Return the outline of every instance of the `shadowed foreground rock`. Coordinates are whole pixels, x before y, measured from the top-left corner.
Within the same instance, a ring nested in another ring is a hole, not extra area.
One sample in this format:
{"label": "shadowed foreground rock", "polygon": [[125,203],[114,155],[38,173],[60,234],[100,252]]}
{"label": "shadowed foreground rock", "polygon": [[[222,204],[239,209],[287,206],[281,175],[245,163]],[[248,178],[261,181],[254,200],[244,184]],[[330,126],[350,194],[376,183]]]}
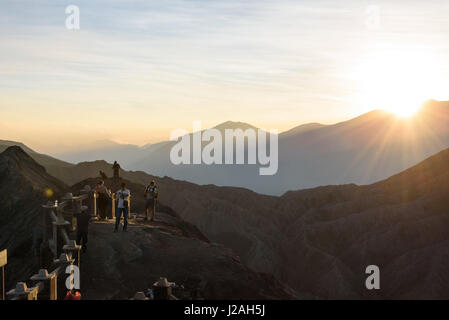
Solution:
{"label": "shadowed foreground rock", "polygon": [[[215,299],[293,299],[298,297],[295,292],[282,285],[272,276],[254,271],[243,265],[230,249],[212,243],[194,226],[184,221],[169,207],[160,204],[158,216],[159,221],[148,225],[138,224],[131,222],[128,232],[113,233],[114,226],[112,221],[92,223],[90,227],[88,251],[81,259],[81,289],[84,299],[127,299],[133,297],[136,291],[142,291],[150,287],[159,277],[164,276],[177,283],[185,286],[185,290],[179,293],[179,298],[188,298],[193,297]],[[44,190],[52,190],[52,202],[69,190],[62,182],[47,174],[46,170],[38,164],[19,147],[10,147],[0,155],[0,243],[0,247],[8,249],[7,279],[6,284],[7,289],[12,288],[17,281],[25,281],[39,269],[37,252],[42,236],[39,224],[42,210],[41,205],[48,200],[44,195]],[[136,197],[132,206],[141,214],[143,206],[143,197]],[[134,194],[143,191],[143,185],[128,184]],[[114,189],[118,186],[110,186]]]}
{"label": "shadowed foreground rock", "polygon": [[[137,291],[146,290],[160,275],[192,289],[200,285],[203,296],[213,298],[228,297],[284,296],[283,290],[277,290],[279,283],[251,270],[267,272],[282,280],[298,292],[308,292],[319,298],[332,299],[447,299],[449,295],[449,277],[447,271],[449,258],[449,148],[411,168],[386,180],[367,186],[348,185],[332,186],[289,192],[281,197],[263,196],[242,188],[225,188],[208,185],[201,186],[168,178],[158,178],[161,202],[170,206],[165,212],[182,225],[146,231],[140,230],[132,234],[112,234],[112,225],[94,225],[91,229],[90,250],[82,262],[88,264],[82,285],[103,292],[101,297],[129,298]],[[45,183],[39,183],[39,188],[54,184],[47,175],[34,176],[35,165],[24,157],[19,166],[2,171],[5,195],[12,190],[21,195],[18,199],[5,198],[0,203],[0,243],[16,250],[8,267],[22,274],[28,267],[23,259],[31,250],[32,218],[38,213],[26,210],[34,194],[17,177],[31,180],[31,184],[45,176]],[[143,213],[143,186],[154,178],[141,172],[124,172],[123,177],[133,181],[129,186],[134,197],[130,202],[134,212]],[[365,289],[365,268],[373,263],[381,269],[381,290],[369,291]],[[233,250],[250,269],[238,263],[226,249],[212,245],[198,235],[202,233],[213,242],[219,242]],[[76,193],[87,183],[93,186],[99,179],[89,179],[73,188]],[[116,253],[120,258],[111,265],[104,264]],[[105,238],[96,251],[95,236],[101,240],[103,232]],[[107,277],[102,272],[110,269],[119,271]],[[90,254],[103,255],[105,259],[94,260]],[[121,248],[130,248],[125,255],[120,255]],[[114,192],[119,186],[110,184]],[[87,297],[97,291],[88,290]],[[13,259],[19,262],[13,267]],[[149,235],[140,238],[140,233]],[[220,265],[217,261],[228,261]]]}
{"label": "shadowed foreground rock", "polygon": [[127,232],[113,233],[113,222],[99,222],[91,224],[90,228],[88,250],[81,258],[81,287],[85,299],[127,299],[132,297],[136,291],[144,291],[152,285],[159,277],[163,276],[186,288],[178,293],[178,297],[188,299],[194,297],[210,299],[288,299],[299,298],[292,290],[288,289],[269,275],[255,272],[243,265],[229,249],[217,244],[212,244],[186,231],[176,218],[161,212],[158,217],[161,220],[151,223],[131,223]]}
{"label": "shadowed foreground rock", "polygon": [[49,190],[55,197],[61,195],[67,186],[47,173],[45,168],[40,165],[19,147],[11,146],[0,154],[0,249],[8,249],[8,264],[6,268],[6,289],[13,287],[17,281],[23,281],[28,275],[32,275],[39,267],[37,255],[42,232],[39,223],[42,210],[41,205],[48,200],[45,196],[44,190]]}

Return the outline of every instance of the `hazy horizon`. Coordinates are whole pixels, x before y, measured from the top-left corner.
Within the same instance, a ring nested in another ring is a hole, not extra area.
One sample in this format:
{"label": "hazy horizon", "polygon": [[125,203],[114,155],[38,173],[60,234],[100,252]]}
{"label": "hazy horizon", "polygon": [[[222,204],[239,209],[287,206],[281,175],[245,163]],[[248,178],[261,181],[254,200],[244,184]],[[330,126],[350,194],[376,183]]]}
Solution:
{"label": "hazy horizon", "polygon": [[[128,145],[142,148],[150,145],[168,141],[170,140],[168,136],[159,140],[149,140],[145,143],[138,144],[125,142],[116,141],[110,138],[81,140],[78,145],[65,144],[64,142],[59,142],[49,145],[35,145],[25,140],[10,139],[0,136],[0,140],[10,141],[22,143],[28,147],[39,153],[47,154],[56,157],[60,156],[64,157],[66,153],[80,152],[86,150],[91,150],[97,147],[101,148],[106,147],[110,144],[112,146],[116,144],[119,145]],[[398,120],[412,121],[417,120],[420,122],[419,117],[415,118],[415,114],[405,117],[398,115],[391,111],[383,109],[373,109],[349,118],[343,119],[340,121],[329,123],[314,122],[300,123],[294,126],[278,132],[280,134],[296,128],[302,126],[313,124],[328,126],[334,125],[355,119],[368,113],[377,111],[390,113],[392,116],[396,116]],[[228,122],[241,123],[249,125],[253,125],[253,123],[239,121],[227,120],[208,127],[206,126],[202,126],[201,130],[210,129],[226,123]],[[182,128],[191,133],[193,132],[191,123],[189,127]],[[429,99],[428,102],[436,101],[437,102],[449,102],[449,100],[441,101],[433,99]],[[419,111],[425,105],[423,104],[420,108],[415,111]],[[260,128],[266,130],[268,128]],[[64,160],[71,162],[67,159]]]}
{"label": "hazy horizon", "polygon": [[425,2],[414,0],[404,5],[383,0],[369,1],[345,0],[337,4],[329,0],[309,1],[196,1],[173,0],[162,3],[155,1],[78,1],[74,4],[80,7],[80,30],[67,30],[65,24],[67,3],[54,0],[36,2],[5,0],[0,13],[1,42],[0,47],[0,139],[20,141],[41,152],[50,152],[59,146],[77,147],[83,142],[105,140],[140,145],[168,140],[170,132],[177,128],[191,129],[192,121],[201,120],[205,129],[229,120],[244,122],[266,129],[275,128],[282,132],[302,124],[313,122],[329,124],[347,120],[374,109],[385,109],[400,114],[410,114],[426,99],[449,100],[449,22],[446,17],[449,2],[437,0]]}

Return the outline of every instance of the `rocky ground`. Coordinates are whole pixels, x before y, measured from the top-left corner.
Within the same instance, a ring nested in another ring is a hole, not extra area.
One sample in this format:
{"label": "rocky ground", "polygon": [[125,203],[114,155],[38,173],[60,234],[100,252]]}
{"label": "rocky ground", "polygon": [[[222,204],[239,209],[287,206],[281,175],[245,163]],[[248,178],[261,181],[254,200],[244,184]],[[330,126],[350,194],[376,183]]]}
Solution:
{"label": "rocky ground", "polygon": [[[190,259],[190,255],[199,255],[212,270],[220,256],[229,256],[222,275],[209,270],[210,280],[201,287],[204,293],[214,297],[227,292],[218,293],[210,288],[223,288],[212,284],[228,280],[235,270],[264,287],[264,281],[271,278],[251,270],[272,274],[280,281],[287,284],[297,292],[307,292],[311,294],[298,296],[331,299],[430,299],[449,299],[449,279],[446,271],[449,259],[449,150],[444,150],[414,167],[383,181],[367,186],[348,185],[323,187],[289,192],[280,197],[264,196],[245,189],[198,185],[168,178],[156,178],[160,187],[160,203],[157,209],[183,224],[175,228],[158,229],[153,226],[133,226],[139,230],[130,235],[111,234],[112,225],[95,225],[92,229],[92,237],[97,234],[101,242],[115,244],[113,248],[106,244],[95,252],[121,252],[121,242],[113,239],[123,236],[131,238],[117,238],[127,242],[126,247],[132,248],[130,257],[124,254],[123,262],[115,266],[115,270],[126,270],[126,264],[135,272],[140,266],[133,259],[145,261],[152,265],[167,252],[167,261],[177,263],[175,247],[183,248],[187,255],[181,259]],[[36,203],[45,201],[37,190],[47,184],[60,189],[51,176],[35,176],[35,172],[43,172],[27,160],[14,168],[4,164],[15,162],[9,158],[0,162],[1,171],[3,196],[12,190],[18,197],[1,198],[0,244],[12,247],[17,260],[14,270],[26,271],[25,258],[31,249],[34,218],[39,212],[30,211],[31,198]],[[143,188],[153,177],[141,172],[123,172],[133,196],[131,202],[132,212],[143,213]],[[120,277],[144,290],[165,271],[170,280],[183,284],[193,283],[189,289],[204,282],[183,278],[179,273],[185,263],[173,269],[156,267],[153,275],[140,284],[125,272]],[[365,287],[365,267],[372,264],[379,265],[381,272],[381,291],[368,291]],[[157,239],[165,234],[172,250],[152,247]],[[99,178],[90,178],[79,183],[70,189],[76,194],[86,183],[93,187]],[[131,294],[131,287],[123,286],[123,293],[104,291],[110,297],[123,297]],[[120,183],[107,178],[106,185],[115,191]],[[31,177],[36,189],[27,187],[26,179]],[[200,274],[200,263],[193,264],[196,274]],[[263,296],[272,296],[271,292],[263,289]],[[100,169],[108,171],[108,164],[104,163]],[[270,282],[272,288],[276,288],[280,282]],[[157,253],[157,257],[145,255],[150,252]],[[209,242],[219,242],[223,247],[214,245]],[[140,243],[148,247],[148,251],[141,248]],[[140,269],[144,277],[149,271]],[[241,292],[248,292],[245,284]]]}
{"label": "rocky ground", "polygon": [[[122,182],[126,182],[126,186],[131,192],[131,216],[138,216],[136,220],[131,219],[128,232],[113,233],[113,219],[107,222],[98,222],[91,225],[89,251],[83,258],[83,273],[92,289],[86,289],[95,295],[87,293],[89,297],[96,299],[102,296],[109,298],[125,298],[135,293],[136,288],[146,289],[162,275],[186,287],[184,294],[189,298],[194,291],[209,299],[258,299],[277,298],[288,299],[295,297],[311,297],[311,295],[297,293],[276,281],[273,276],[253,271],[244,265],[238,255],[222,245],[211,243],[196,226],[183,220],[175,211],[161,202],[157,204],[156,222],[143,222],[145,203],[143,195],[144,185],[124,180],[105,179],[107,189],[118,190]],[[71,187],[73,194],[88,184],[92,189],[99,180],[91,177]],[[86,258],[88,265],[93,264],[94,268],[85,268]],[[111,270],[111,273],[102,274],[102,270]],[[105,286],[105,290],[100,290],[101,286]]]}
{"label": "rocky ground", "polygon": [[184,229],[184,224],[179,222],[176,218],[165,213],[159,213],[156,222],[131,221],[127,232],[113,232],[113,221],[92,223],[90,227],[88,251],[81,257],[81,284],[85,299],[125,299],[133,297],[136,291],[146,291],[160,277],[165,277],[179,285],[183,285],[185,289],[179,289],[174,292],[181,299],[203,298],[208,299],[286,299],[301,298],[296,293],[276,281],[273,276],[255,272],[244,266],[236,255],[222,246],[204,241],[201,235]]}
{"label": "rocky ground", "polygon": [[[213,244],[193,225],[182,220],[171,207],[158,204],[157,222],[145,223],[139,219],[131,220],[128,232],[113,233],[114,226],[112,221],[93,222],[90,227],[88,251],[81,258],[81,286],[84,299],[127,299],[133,297],[136,292],[146,290],[161,276],[184,286],[185,290],[179,290],[175,293],[182,299],[202,298],[211,299],[295,299],[304,297],[276,280],[273,276],[255,271],[245,266],[232,251],[218,244]],[[40,268],[38,255],[42,236],[42,204],[59,198],[71,189],[75,195],[81,189],[78,185],[70,189],[66,185],[50,175],[19,147],[10,147],[0,154],[0,248],[8,248],[8,264],[6,268],[7,279],[6,284],[7,289],[13,288],[17,281],[25,281]],[[132,201],[134,212],[143,214],[144,197],[136,197]],[[127,182],[128,186],[135,195],[143,192],[143,185]],[[113,190],[117,189],[120,182],[110,180],[106,182]],[[89,179],[80,185],[95,184],[98,179]],[[72,240],[76,236],[71,234]]]}

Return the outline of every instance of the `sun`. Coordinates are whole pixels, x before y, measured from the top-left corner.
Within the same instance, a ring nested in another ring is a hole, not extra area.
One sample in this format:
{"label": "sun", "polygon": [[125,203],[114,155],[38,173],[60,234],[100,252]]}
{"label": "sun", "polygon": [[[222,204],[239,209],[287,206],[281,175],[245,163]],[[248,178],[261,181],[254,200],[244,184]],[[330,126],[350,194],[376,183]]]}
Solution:
{"label": "sun", "polygon": [[398,117],[403,118],[407,118],[412,116],[419,111],[419,110],[425,101],[426,100],[422,100],[419,99],[411,101],[405,102],[404,101],[396,103],[394,107],[387,108],[383,108],[393,113]]}
{"label": "sun", "polygon": [[373,53],[366,57],[355,73],[353,79],[356,80],[357,94],[357,104],[362,105],[371,109],[383,109],[391,112],[395,114],[399,117],[409,117],[414,115],[421,107],[424,102],[432,98],[437,98],[447,91],[444,87],[447,81],[441,71],[441,67],[442,63],[431,53],[407,48],[408,49],[384,51]]}

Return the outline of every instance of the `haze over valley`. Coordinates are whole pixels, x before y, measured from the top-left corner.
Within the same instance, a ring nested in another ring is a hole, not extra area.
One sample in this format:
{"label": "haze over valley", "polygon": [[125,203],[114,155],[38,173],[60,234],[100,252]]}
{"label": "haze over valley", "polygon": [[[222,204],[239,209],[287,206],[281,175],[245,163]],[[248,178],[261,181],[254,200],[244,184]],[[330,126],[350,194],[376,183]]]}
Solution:
{"label": "haze over valley", "polygon": [[[234,186],[247,188],[261,193],[279,195],[287,191],[314,187],[322,185],[354,183],[359,184],[368,184],[385,178],[408,168],[431,155],[449,146],[449,102],[440,102],[430,99],[417,113],[407,119],[386,111],[375,110],[350,120],[330,125],[324,125],[316,123],[301,125],[279,134],[278,172],[273,176],[259,176],[259,165],[175,165],[170,162],[170,150],[177,142],[167,141],[141,146],[120,144],[107,141],[99,141],[79,151],[75,149],[68,152],[53,154],[59,158],[72,163],[85,161],[104,160],[111,162],[117,160],[126,170],[138,170],[159,176],[167,176],[200,184],[213,184],[221,186]],[[247,123],[229,121],[215,127],[222,132],[226,129],[241,129],[256,128]]]}

